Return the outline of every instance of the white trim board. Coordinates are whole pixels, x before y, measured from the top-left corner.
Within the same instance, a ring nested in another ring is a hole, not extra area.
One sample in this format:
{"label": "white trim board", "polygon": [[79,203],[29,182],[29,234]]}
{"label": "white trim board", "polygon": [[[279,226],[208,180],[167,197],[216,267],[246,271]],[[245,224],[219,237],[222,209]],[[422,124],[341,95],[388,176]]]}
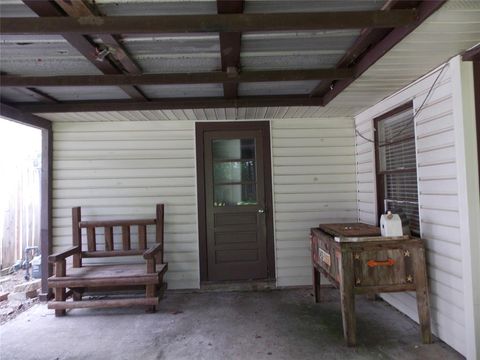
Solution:
{"label": "white trim board", "polygon": [[477,359],[480,355],[480,310],[479,306],[480,296],[480,246],[480,204],[478,170],[477,146],[475,116],[475,106],[473,76],[473,67],[471,62],[462,62],[460,55],[452,60],[452,76],[455,129],[455,137],[459,187],[459,204],[461,227],[461,238],[463,254],[463,268],[466,335],[467,341],[466,358],[471,359]]}

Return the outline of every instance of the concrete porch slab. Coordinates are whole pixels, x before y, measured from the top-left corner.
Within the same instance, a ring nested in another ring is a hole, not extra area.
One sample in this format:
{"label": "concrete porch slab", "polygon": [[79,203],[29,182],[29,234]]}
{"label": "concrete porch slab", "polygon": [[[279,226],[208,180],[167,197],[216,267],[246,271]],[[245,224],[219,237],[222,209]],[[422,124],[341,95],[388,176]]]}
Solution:
{"label": "concrete porch slab", "polygon": [[142,308],[122,309],[78,309],[70,311],[66,317],[55,319],[53,310],[48,310],[45,304],[37,305],[6,324],[0,327],[1,359],[139,359],[143,360],[158,359],[308,359],[460,359],[464,358],[438,339],[431,345],[421,344],[418,325],[382,301],[372,301],[357,296],[357,330],[358,346],[350,349],[344,345],[338,291],[334,289],[322,289],[322,303],[314,305],[310,289],[294,289],[256,292],[239,292],[167,293],[156,314],[145,314]]}

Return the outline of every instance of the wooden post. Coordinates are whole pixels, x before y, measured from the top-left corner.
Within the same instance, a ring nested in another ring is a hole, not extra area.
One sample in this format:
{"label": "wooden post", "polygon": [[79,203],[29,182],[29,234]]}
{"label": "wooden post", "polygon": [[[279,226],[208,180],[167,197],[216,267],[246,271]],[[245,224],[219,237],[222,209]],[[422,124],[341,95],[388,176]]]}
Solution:
{"label": "wooden post", "polygon": [[425,253],[423,246],[418,248],[418,250],[413,253],[413,261],[414,275],[416,290],[416,294],[418,313],[419,320],[421,331],[422,342],[426,344],[432,343],[432,336],[431,332],[429,299],[428,284],[428,280],[426,268]]}
{"label": "wooden post", "polygon": [[131,248],[130,228],[130,226],[128,225],[122,225],[122,246],[123,250],[130,250]]}
{"label": "wooden post", "polygon": [[154,256],[153,258],[147,259],[147,273],[155,273],[156,271],[156,262]]}
{"label": "wooden post", "polygon": [[[64,260],[60,260],[55,263],[55,276],[58,277],[65,277],[66,275],[66,261]],[[55,301],[65,301],[66,299],[66,289],[63,287],[58,287],[56,288],[55,289]],[[61,310],[55,310],[55,316],[60,317],[58,316],[63,316],[67,313],[65,312],[67,311],[59,309]]]}
{"label": "wooden post", "polygon": [[139,249],[144,250],[147,248],[147,236],[146,225],[140,225],[139,224],[138,229],[139,248]]}
{"label": "wooden post", "polygon": [[340,276],[341,278],[340,284],[341,306],[343,326],[344,336],[346,342],[348,346],[354,346],[356,343],[356,320],[355,316],[354,279],[353,254],[349,251],[342,251],[341,256]]}
{"label": "wooden post", "polygon": [[88,227],[87,228],[87,236],[88,250],[89,252],[93,252],[96,251],[96,231],[94,226],[90,226]]}
{"label": "wooden post", "polygon": [[113,229],[113,227],[111,226],[105,226],[104,228],[105,248],[106,251],[113,251],[114,249]]}
{"label": "wooden post", "polygon": [[[164,243],[164,204],[157,204],[156,209],[156,243]],[[159,263],[163,264],[164,262],[164,249],[160,252],[160,256],[157,259],[157,263]]]}
{"label": "wooden post", "polygon": [[72,210],[72,238],[73,246],[78,246],[80,249],[80,253],[73,255],[73,268],[77,268],[82,266],[82,260],[81,256],[82,246],[82,242],[81,229],[79,225],[81,218],[81,207],[73,207]]}

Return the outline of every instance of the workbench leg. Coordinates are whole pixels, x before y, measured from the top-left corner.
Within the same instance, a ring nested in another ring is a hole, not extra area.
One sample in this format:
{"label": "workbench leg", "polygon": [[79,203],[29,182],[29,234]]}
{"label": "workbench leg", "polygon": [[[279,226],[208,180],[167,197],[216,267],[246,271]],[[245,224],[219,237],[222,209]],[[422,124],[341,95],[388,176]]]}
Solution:
{"label": "workbench leg", "polygon": [[340,275],[341,279],[340,284],[341,308],[342,314],[344,337],[348,346],[354,346],[356,343],[356,324],[355,311],[354,284],[353,257],[352,253],[342,252],[341,257]]}
{"label": "workbench leg", "polygon": [[418,313],[421,331],[422,342],[426,344],[432,343],[432,339],[430,317],[430,307],[428,287],[428,280],[426,268],[425,251],[423,248],[419,248],[413,255],[414,276],[416,289],[416,294]]}
{"label": "workbench leg", "polygon": [[320,274],[318,270],[313,266],[312,268],[313,276],[312,275],[313,280],[313,284],[314,300],[315,303],[319,303],[320,301]]}

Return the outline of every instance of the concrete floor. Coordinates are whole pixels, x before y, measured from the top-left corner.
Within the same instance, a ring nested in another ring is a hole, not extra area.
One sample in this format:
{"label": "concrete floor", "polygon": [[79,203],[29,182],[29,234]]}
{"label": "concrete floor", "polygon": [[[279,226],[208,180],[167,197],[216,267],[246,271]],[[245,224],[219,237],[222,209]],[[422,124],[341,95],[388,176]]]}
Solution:
{"label": "concrete floor", "polygon": [[0,359],[19,359],[139,359],[143,360],[156,359],[315,359],[462,359],[460,355],[436,338],[432,345],[423,345],[420,341],[419,328],[416,324],[382,301],[370,301],[362,297],[357,297],[357,330],[358,346],[354,348],[344,346],[338,296],[338,291],[334,289],[322,289],[322,304],[313,304],[311,291],[306,289],[253,292],[167,293],[157,314],[145,314],[142,309],[78,309],[70,311],[66,317],[55,318],[52,310],[47,310],[45,304],[37,305],[6,324],[0,327]]}

